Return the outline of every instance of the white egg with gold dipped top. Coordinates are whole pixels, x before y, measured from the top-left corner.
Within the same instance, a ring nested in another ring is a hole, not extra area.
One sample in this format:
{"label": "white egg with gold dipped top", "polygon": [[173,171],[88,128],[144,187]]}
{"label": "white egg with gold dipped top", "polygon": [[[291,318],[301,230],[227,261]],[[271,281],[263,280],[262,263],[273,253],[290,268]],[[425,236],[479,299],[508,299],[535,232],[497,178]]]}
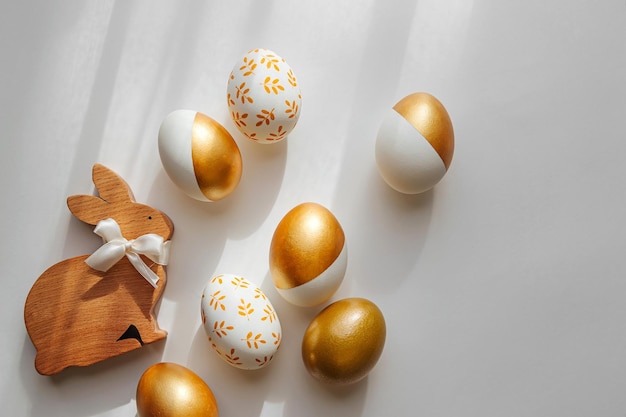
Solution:
{"label": "white egg with gold dipped top", "polygon": [[165,171],[171,180],[183,191],[189,196],[197,200],[212,202],[220,200],[231,194],[239,184],[242,173],[242,159],[240,151],[232,136],[220,123],[206,115],[192,110],[177,110],[172,112],[163,120],[158,133],[158,145],[160,157]]}
{"label": "white egg with gold dipped top", "polygon": [[230,74],[227,87],[227,102],[233,122],[239,131],[248,138],[258,143],[267,144],[280,142],[286,138],[296,125],[300,116],[300,112],[302,103],[301,90],[294,72],[288,63],[280,56],[271,50],[259,48],[248,51],[234,66]]}
{"label": "white egg with gold dipped top", "polygon": [[404,194],[416,194],[424,192],[432,188],[442,179],[449,169],[454,151],[454,134],[453,127],[449,114],[440,101],[429,93],[419,92],[404,97],[385,116],[377,134],[375,149],[376,162],[379,172],[386,183],[394,189]]}
{"label": "white egg with gold dipped top", "polygon": [[344,232],[337,218],[325,207],[317,203],[307,202],[294,207],[284,216],[275,229],[270,248],[270,273],[277,292],[286,300],[292,304],[305,307],[318,305],[330,299],[340,286],[344,278],[347,266],[347,246]]}

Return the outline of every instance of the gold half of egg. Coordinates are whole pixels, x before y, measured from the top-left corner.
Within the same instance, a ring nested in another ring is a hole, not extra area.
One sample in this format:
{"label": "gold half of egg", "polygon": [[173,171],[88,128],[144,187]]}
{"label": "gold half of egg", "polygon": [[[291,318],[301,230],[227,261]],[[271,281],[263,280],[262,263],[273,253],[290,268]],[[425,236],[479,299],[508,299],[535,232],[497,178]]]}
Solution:
{"label": "gold half of egg", "polygon": [[197,113],[193,123],[192,132],[192,158],[194,170],[198,185],[201,191],[209,200],[216,201],[221,199],[233,192],[240,180],[242,169],[242,158],[238,147],[229,132],[220,124],[213,119],[201,113]]}
{"label": "gold half of egg", "polygon": [[270,271],[274,285],[281,296],[293,304],[303,306],[317,305],[329,299],[339,287],[345,274],[347,263],[347,250],[344,232],[336,217],[325,207],[316,203],[308,202],[296,206],[285,215],[276,228],[270,246]]}
{"label": "gold half of egg", "polygon": [[196,374],[184,366],[173,363],[162,362],[150,366],[143,374],[138,383],[136,394],[137,417],[167,416],[196,417],[219,417],[217,402],[209,386]]}
{"label": "gold half of egg", "polygon": [[312,376],[321,381],[330,384],[341,385],[352,384],[364,378],[371,371],[378,361],[383,351],[386,335],[386,327],[383,315],[379,308],[369,300],[362,298],[347,298],[335,302],[324,309],[311,321],[304,334],[302,342],[302,359],[307,370]]}
{"label": "gold half of egg", "polygon": [[421,133],[424,138],[430,143],[441,158],[447,170],[451,163],[454,151],[454,133],[451,120],[447,111],[440,101],[431,94],[423,92],[419,92],[408,95],[398,102],[393,108]]}
{"label": "gold half of egg", "polygon": [[168,115],[162,123],[159,132],[159,152],[164,169],[172,181],[187,194],[192,198],[203,201],[218,201],[230,195],[238,186],[242,173],[242,158],[239,148],[230,133],[218,122],[204,114],[190,110],[176,110]]}
{"label": "gold half of egg", "polygon": [[448,113],[439,100],[430,94],[423,92],[418,92],[405,97],[389,110],[379,129],[376,141],[375,155],[379,172],[388,185],[400,192],[408,194],[416,194],[429,190],[440,181],[449,169],[454,152],[454,133],[452,123]]}

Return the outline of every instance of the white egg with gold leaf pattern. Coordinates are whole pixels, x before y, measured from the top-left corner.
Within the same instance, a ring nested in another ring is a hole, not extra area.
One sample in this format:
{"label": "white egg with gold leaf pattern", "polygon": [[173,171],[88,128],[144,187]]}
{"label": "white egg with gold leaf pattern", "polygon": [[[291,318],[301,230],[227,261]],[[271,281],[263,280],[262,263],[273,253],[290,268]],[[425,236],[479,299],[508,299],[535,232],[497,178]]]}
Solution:
{"label": "white egg with gold leaf pattern", "polygon": [[269,299],[260,288],[243,277],[230,274],[223,274],[213,277],[206,285],[201,296],[201,316],[203,325],[212,347],[222,360],[237,368],[249,370],[259,369],[268,365],[280,347],[282,331],[278,316]]}
{"label": "white egg with gold leaf pattern", "polygon": [[292,69],[286,61],[279,55],[267,49],[258,48],[249,51],[234,65],[229,78],[227,88],[227,100],[230,114],[235,125],[243,135],[256,142],[266,144],[279,142],[286,138],[296,125],[299,118],[302,100],[300,87]]}

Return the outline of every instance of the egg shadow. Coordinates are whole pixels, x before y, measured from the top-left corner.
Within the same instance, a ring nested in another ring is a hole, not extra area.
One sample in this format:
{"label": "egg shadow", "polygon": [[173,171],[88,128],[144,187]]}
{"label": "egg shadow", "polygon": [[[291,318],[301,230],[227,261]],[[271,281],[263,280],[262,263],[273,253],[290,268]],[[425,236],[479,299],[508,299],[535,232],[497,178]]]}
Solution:
{"label": "egg shadow", "polygon": [[228,232],[228,236],[237,240],[246,238],[254,233],[266,219],[274,205],[282,185],[284,177],[288,152],[289,140],[297,140],[297,133],[293,132],[286,138],[280,142],[269,144],[260,144],[246,138],[238,132],[231,121],[228,127],[239,147],[242,157],[242,176],[236,191],[229,197]]}
{"label": "egg shadow", "polygon": [[189,299],[189,294],[200,293],[206,284],[208,277],[212,276],[219,262],[228,239],[242,239],[256,231],[270,212],[281,185],[286,163],[287,144],[286,140],[272,145],[262,145],[244,138],[240,146],[244,162],[241,182],[233,193],[221,200],[213,202],[198,201],[188,196],[173,183],[162,168],[158,171],[147,199],[150,206],[157,207],[168,215],[174,224],[170,257],[170,262],[167,268],[168,282],[163,297],[176,303],[175,322],[187,323],[197,315],[197,307],[183,301]]}
{"label": "egg shadow", "polygon": [[163,354],[164,342],[160,341],[86,367],[70,367],[55,375],[47,376],[38,375],[34,367],[35,349],[26,335],[20,365],[21,383],[32,405],[31,415],[57,415],[90,416],[103,413],[128,404],[134,399],[137,384],[142,373],[152,364],[159,361]]}
{"label": "egg shadow", "polygon": [[333,302],[335,297],[319,305],[310,307],[301,307],[293,305],[282,298],[274,286],[268,270],[260,286],[262,290],[270,300],[280,320],[283,335],[280,349],[274,361],[269,365],[275,369],[269,381],[273,387],[267,392],[266,401],[282,409],[282,417],[306,416],[309,411],[311,416],[326,415],[340,415],[349,417],[362,415],[367,387],[367,378],[353,385],[336,387],[324,384],[311,376],[306,369],[302,360],[301,349],[303,335],[309,324],[321,310]]}
{"label": "egg shadow", "polygon": [[260,287],[272,304],[280,320],[282,333],[281,344],[272,361],[263,369],[246,371],[235,368],[220,359],[211,346],[203,326],[198,327],[187,357],[187,366],[201,377],[211,388],[217,400],[221,416],[259,416],[268,414],[268,409],[282,409],[282,416],[303,416],[303,410],[310,410],[311,415],[320,415],[320,405],[327,415],[337,415],[337,410],[341,411],[340,415],[357,417],[362,413],[367,387],[367,378],[355,384],[345,387],[332,387],[319,382],[309,375],[304,366],[301,356],[301,342],[304,331],[310,322],[325,305],[310,307],[300,307],[289,304],[275,290],[268,271]]}
{"label": "egg shadow", "polygon": [[288,401],[286,401],[283,413],[283,417],[311,417],[323,415],[339,415],[345,417],[357,417],[362,415],[366,398],[368,382],[368,376],[353,384],[342,386],[329,385],[321,382],[309,376],[292,394]]}
{"label": "egg shadow", "polygon": [[260,287],[271,302],[281,323],[281,344],[272,361],[264,368],[256,370],[242,370],[229,365],[218,356],[211,346],[203,326],[199,324],[187,357],[187,366],[204,379],[213,391],[219,406],[221,416],[258,416],[262,414],[266,402],[282,403],[290,396],[293,389],[294,375],[304,376],[304,367],[295,367],[294,363],[301,362],[299,356],[299,335],[294,335],[291,330],[294,320],[296,328],[302,328],[317,311],[311,311],[307,314],[299,315],[297,310],[287,311],[288,307],[276,291],[267,276]]}
{"label": "egg shadow", "polygon": [[218,262],[223,252],[228,232],[228,220],[223,219],[228,216],[229,208],[229,203],[226,199],[214,203],[199,201],[189,197],[174,185],[162,168],[155,178],[148,196],[146,204],[157,208],[169,216],[174,225],[174,232],[172,236],[169,263],[167,267],[167,274],[168,280],[164,295],[167,299],[177,302],[184,299],[188,296],[190,289],[196,289],[199,293],[205,284],[207,279]]}
{"label": "egg shadow", "polygon": [[[427,238],[430,225],[434,194],[433,190],[414,195],[405,195],[394,190],[383,181],[376,169],[372,167],[369,171],[361,193],[354,192],[349,201],[339,196],[339,205],[353,213],[346,220],[345,230],[350,254],[346,279],[354,280],[367,293],[384,294],[393,292],[402,281],[408,277],[418,261]],[[359,262],[351,261],[358,258]]]}
{"label": "egg shadow", "polygon": [[210,387],[218,404],[220,416],[255,416],[260,414],[266,397],[272,386],[271,379],[273,361],[266,367],[256,370],[244,370],[233,367],[221,359],[211,346],[204,328],[201,324],[197,329],[188,353],[186,366],[200,376]]}

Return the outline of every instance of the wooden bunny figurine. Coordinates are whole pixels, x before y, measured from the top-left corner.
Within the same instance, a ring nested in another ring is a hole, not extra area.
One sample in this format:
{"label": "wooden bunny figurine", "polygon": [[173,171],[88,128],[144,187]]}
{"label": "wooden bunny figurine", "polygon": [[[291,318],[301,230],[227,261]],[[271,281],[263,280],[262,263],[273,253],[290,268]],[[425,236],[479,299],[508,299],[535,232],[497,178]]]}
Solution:
{"label": "wooden bunny figurine", "polygon": [[170,219],[163,213],[153,208],[135,202],[131,190],[123,179],[103,165],[95,164],[91,176],[100,196],[82,195],[69,196],[67,203],[70,211],[79,219],[96,227],[95,233],[101,236],[105,243],[94,254],[80,256],[62,261],[48,268],[35,282],[26,299],[24,314],[26,329],[37,351],[35,367],[40,374],[47,375],[55,374],[70,366],[86,366],[165,338],[167,333],[159,328],[153,310],[165,287],[166,277],[164,266],[167,262],[169,243],[174,227]]}

